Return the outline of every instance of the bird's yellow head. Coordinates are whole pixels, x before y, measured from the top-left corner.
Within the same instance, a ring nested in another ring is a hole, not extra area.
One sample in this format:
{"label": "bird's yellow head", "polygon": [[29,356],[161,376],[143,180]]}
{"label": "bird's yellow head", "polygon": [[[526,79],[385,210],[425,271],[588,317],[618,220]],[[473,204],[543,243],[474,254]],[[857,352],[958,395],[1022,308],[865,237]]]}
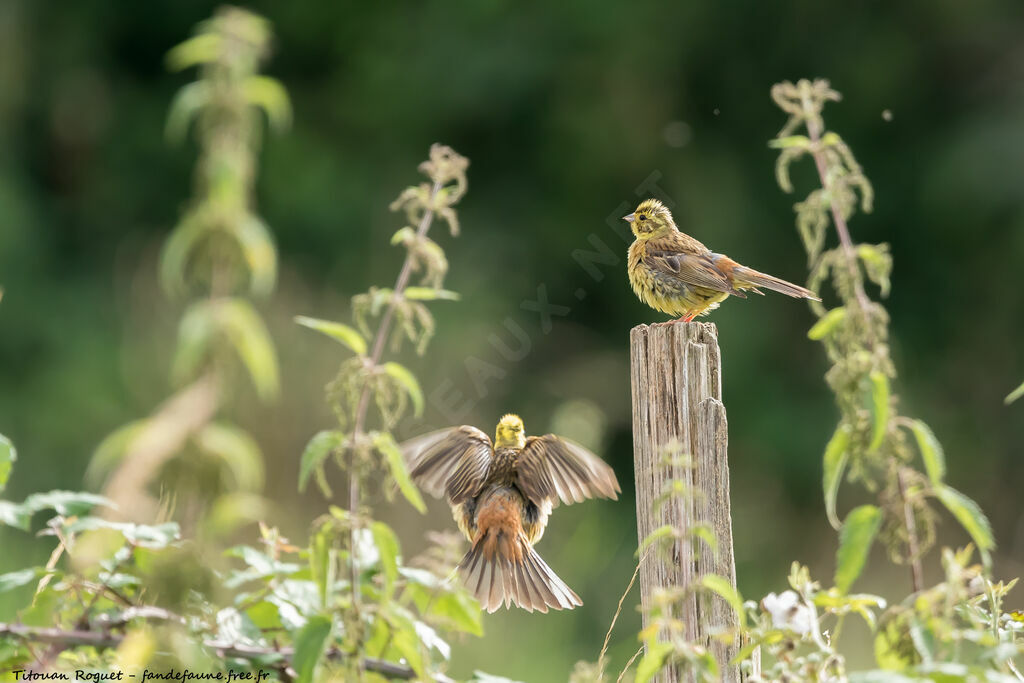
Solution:
{"label": "bird's yellow head", "polygon": [[523,448],[526,440],[524,426],[523,422],[520,417],[514,414],[506,414],[499,422],[496,429],[495,444],[495,448]]}
{"label": "bird's yellow head", "polygon": [[630,223],[634,236],[639,240],[646,240],[662,236],[677,229],[669,209],[658,200],[653,198],[642,201],[634,212],[622,218]]}

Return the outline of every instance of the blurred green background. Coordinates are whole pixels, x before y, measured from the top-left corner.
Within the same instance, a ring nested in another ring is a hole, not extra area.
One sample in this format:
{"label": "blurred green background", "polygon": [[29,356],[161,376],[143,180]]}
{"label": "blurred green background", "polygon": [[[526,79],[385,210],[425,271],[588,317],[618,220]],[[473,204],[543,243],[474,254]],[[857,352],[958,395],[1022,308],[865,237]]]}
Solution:
{"label": "blurred green background", "polygon": [[[627,287],[618,218],[639,201],[636,188],[655,174],[683,229],[744,263],[801,283],[807,270],[790,208],[814,183],[808,167],[795,176],[799,196],[782,195],[773,178],[774,153],[765,145],[785,120],[769,99],[769,86],[782,79],[827,76],[846,99],[826,110],[826,120],[852,147],[876,188],[876,211],[851,222],[855,240],[891,243],[896,266],[889,306],[903,412],[930,422],[947,451],[951,482],[984,505],[1000,540],[996,575],[1024,574],[1024,518],[1020,503],[1024,405],[1004,406],[1001,399],[1024,378],[1024,291],[1019,276],[1024,245],[1024,7],[1018,0],[867,2],[516,3],[493,0],[478,3],[251,3],[273,23],[278,40],[267,71],[287,85],[296,113],[292,130],[267,138],[258,185],[258,208],[275,232],[282,259],[281,285],[264,308],[282,359],[284,388],[278,404],[267,408],[244,396],[236,413],[264,447],[276,521],[296,540],[327,504],[317,492],[296,493],[297,458],[310,434],[332,423],[322,392],[341,358],[337,346],[292,324],[295,313],[344,320],[352,293],[392,282],[403,254],[386,243],[403,221],[386,206],[409,183],[431,142],[443,141],[471,159],[469,193],[459,209],[464,233],[457,240],[436,232],[452,264],[447,286],[463,294],[462,303],[435,305],[440,330],[425,359],[403,358],[420,376],[429,404],[423,425],[405,425],[404,435],[459,420],[490,430],[503,412],[517,411],[533,434],[558,429],[599,449],[624,482],[622,500],[560,508],[538,550],[586,602],[580,610],[543,616],[503,612],[487,618],[485,639],[462,641],[455,650],[453,672],[464,676],[475,667],[529,681],[564,680],[576,659],[593,659],[632,569],[635,544],[627,334],[632,325],[665,319],[640,304]],[[113,428],[151,411],[169,392],[167,374],[180,307],[168,302],[156,284],[155,255],[190,193],[195,146],[166,144],[162,130],[171,96],[189,77],[165,72],[163,55],[215,9],[213,3],[4,0],[0,2],[0,287],[0,428],[20,449],[9,498],[51,488],[78,488],[94,445]],[[791,560],[806,562],[823,581],[832,575],[835,538],[823,515],[819,457],[837,416],[824,382],[825,354],[805,333],[814,319],[804,304],[772,295],[727,303],[715,314],[723,355],[739,587],[749,599],[783,588]],[[443,504],[432,504],[429,518],[377,501],[378,511],[396,524],[408,556],[424,548],[423,531],[451,525]],[[909,591],[908,573],[877,552],[860,587],[896,597]],[[636,648],[637,615],[631,598],[611,644],[615,673]],[[0,572],[22,566],[40,547],[0,530]],[[595,251],[594,238],[621,257],[591,275],[572,257],[575,249]],[[549,327],[522,302],[537,301],[539,287],[560,310]],[[941,540],[964,544],[963,532],[947,522]],[[526,351],[507,361],[490,339]],[[859,496],[852,487],[839,494],[844,509]],[[0,618],[11,619],[13,605],[0,602]]]}

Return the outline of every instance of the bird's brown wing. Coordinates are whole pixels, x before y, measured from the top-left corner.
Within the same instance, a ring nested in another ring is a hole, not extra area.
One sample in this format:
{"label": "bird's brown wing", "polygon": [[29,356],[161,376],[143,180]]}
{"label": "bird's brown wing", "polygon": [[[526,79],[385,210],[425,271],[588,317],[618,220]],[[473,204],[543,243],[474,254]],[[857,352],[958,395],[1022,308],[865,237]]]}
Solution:
{"label": "bird's brown wing", "polygon": [[660,274],[679,281],[687,285],[701,287],[726,293],[743,298],[746,296],[734,287],[729,276],[717,266],[714,254],[681,253],[681,252],[648,248],[646,263]]}
{"label": "bird's brown wing", "polygon": [[478,494],[488,475],[493,461],[493,450],[490,438],[483,431],[471,426],[461,426],[439,430],[410,440],[402,444],[401,449],[406,458],[414,481],[425,491],[436,497],[446,496],[449,502],[454,505]]}
{"label": "bird's brown wing", "polygon": [[517,461],[518,487],[530,500],[539,505],[556,497],[566,504],[577,502],[596,497],[616,499],[620,488],[613,470],[603,461],[581,445],[552,434],[539,437],[529,437]]}

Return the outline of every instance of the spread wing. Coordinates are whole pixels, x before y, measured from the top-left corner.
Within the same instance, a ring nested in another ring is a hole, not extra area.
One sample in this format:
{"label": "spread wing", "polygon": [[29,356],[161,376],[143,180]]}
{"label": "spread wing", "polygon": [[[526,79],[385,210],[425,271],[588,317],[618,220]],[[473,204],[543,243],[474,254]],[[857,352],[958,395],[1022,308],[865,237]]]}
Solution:
{"label": "spread wing", "polygon": [[703,254],[684,253],[662,250],[648,250],[646,260],[647,264],[659,273],[689,285],[702,287],[744,298],[746,296],[734,287],[727,273],[716,265],[716,254],[709,253]]}
{"label": "spread wing", "polygon": [[529,437],[516,465],[519,489],[537,505],[556,496],[566,505],[596,497],[616,499],[620,488],[613,470],[599,458],[581,445],[552,434],[539,437]]}
{"label": "spread wing", "polygon": [[439,430],[410,440],[400,445],[409,465],[411,475],[416,483],[425,491],[436,497],[446,496],[451,504],[458,504],[478,494],[481,487],[486,480],[493,460],[493,451],[490,438],[483,431],[471,426],[461,426]]}

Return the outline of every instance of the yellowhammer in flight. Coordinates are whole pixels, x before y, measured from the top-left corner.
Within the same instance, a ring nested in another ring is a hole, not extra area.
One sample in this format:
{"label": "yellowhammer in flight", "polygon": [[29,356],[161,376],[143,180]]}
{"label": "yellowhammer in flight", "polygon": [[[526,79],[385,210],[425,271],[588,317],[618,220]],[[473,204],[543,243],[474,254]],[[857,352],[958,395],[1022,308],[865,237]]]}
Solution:
{"label": "yellowhammer in flight", "polygon": [[568,504],[595,497],[616,499],[620,488],[612,468],[584,447],[554,434],[526,437],[522,419],[510,413],[499,421],[493,445],[486,433],[472,426],[450,427],[415,438],[401,445],[414,480],[426,493],[447,499],[458,526],[473,545],[457,567],[465,584],[489,613],[512,603],[527,610],[571,609],[583,602],[550,568],[532,547],[543,534],[553,507],[560,502]]}

